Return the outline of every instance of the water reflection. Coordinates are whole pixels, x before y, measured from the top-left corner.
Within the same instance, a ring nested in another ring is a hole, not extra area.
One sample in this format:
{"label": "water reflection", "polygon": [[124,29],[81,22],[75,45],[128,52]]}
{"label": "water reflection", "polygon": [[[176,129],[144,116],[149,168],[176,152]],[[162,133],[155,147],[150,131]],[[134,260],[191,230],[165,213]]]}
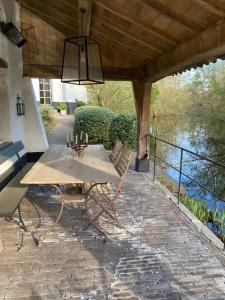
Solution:
{"label": "water reflection", "polygon": [[[191,117],[193,118],[181,117],[164,117],[155,119],[152,125],[153,131],[156,136],[206,157],[225,164],[225,120],[216,120],[211,118]],[[218,195],[223,199],[225,198],[225,168],[218,166],[216,166],[189,153],[184,152],[183,159],[183,172],[191,178],[198,182],[203,186],[207,187],[211,191]],[[182,184],[185,188],[188,195],[200,200],[206,200],[208,208],[214,211],[218,207],[220,213],[225,207],[225,203],[212,195],[196,184],[188,178],[182,176],[181,180]],[[157,152],[159,156],[173,166],[179,169],[180,165],[180,159],[181,151],[169,145],[167,145],[161,142],[157,142]],[[162,164],[167,174],[173,178],[177,183],[179,179],[179,173],[175,170]]]}

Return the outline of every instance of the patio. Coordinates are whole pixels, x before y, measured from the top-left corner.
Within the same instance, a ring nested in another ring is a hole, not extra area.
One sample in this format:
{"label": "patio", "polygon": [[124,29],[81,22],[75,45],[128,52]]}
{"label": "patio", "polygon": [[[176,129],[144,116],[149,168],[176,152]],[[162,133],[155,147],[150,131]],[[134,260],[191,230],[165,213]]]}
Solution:
{"label": "patio", "polygon": [[[99,235],[92,229],[82,231],[87,222],[80,197],[74,202],[74,195],[66,194],[67,204],[62,217],[54,232],[50,233],[38,248],[34,243],[30,235],[25,234],[23,238],[23,245],[18,253],[16,244],[21,242],[21,230],[12,222],[0,221],[0,232],[4,246],[4,250],[0,255],[0,299],[7,299],[172,299],[225,299],[224,277],[225,273],[224,267],[225,261],[224,256],[209,243],[196,229],[191,223],[159,189],[152,181],[148,174],[138,173],[130,170],[123,187],[121,197],[118,203],[120,218],[125,225],[126,230],[119,230],[114,227],[108,228],[109,233],[109,240],[104,244]],[[41,230],[50,223],[58,210],[59,204],[49,188],[34,187],[30,188],[22,204],[23,217],[28,228],[39,226],[39,214],[42,219]]]}

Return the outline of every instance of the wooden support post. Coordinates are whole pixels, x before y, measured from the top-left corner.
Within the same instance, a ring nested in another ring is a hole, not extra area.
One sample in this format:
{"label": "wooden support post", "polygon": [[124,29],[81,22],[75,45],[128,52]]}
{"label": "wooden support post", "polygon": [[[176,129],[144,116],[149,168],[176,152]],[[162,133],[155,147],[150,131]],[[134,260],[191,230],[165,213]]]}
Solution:
{"label": "wooden support post", "polygon": [[148,148],[148,143],[146,138],[146,134],[149,133],[149,124],[150,108],[151,82],[147,82],[139,80],[136,80],[132,82],[135,101],[136,111],[138,124],[137,137],[138,141],[138,145],[135,170],[141,172],[148,172],[149,170]]}

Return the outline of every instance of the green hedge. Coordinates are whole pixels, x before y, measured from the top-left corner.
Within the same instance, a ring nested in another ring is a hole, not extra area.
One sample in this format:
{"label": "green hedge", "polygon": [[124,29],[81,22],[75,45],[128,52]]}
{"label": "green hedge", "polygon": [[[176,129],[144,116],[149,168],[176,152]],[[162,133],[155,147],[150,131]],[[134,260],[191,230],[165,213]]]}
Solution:
{"label": "green hedge", "polygon": [[65,102],[61,102],[57,104],[56,109],[61,111],[62,110],[67,110],[67,104]]}
{"label": "green hedge", "polygon": [[85,109],[89,109],[90,107],[90,109],[99,107],[98,108],[100,107],[97,106],[93,106],[88,105],[84,106],[81,106],[77,108],[76,107],[74,112],[76,116],[76,112],[77,113],[84,110]]}
{"label": "green hedge", "polygon": [[82,131],[88,134],[90,143],[107,143],[108,141],[109,136],[109,132],[111,121],[114,116],[114,113],[113,113],[109,110],[105,108],[94,106],[82,106],[75,110],[75,114],[74,133],[75,135],[78,131]]}
{"label": "green hedge", "polygon": [[136,118],[127,114],[120,114],[122,115],[114,116],[111,122],[109,133],[109,141],[107,145],[107,148],[113,148],[115,140],[118,139],[128,148],[135,151],[137,147],[137,125]]}
{"label": "green hedge", "polygon": [[80,100],[76,100],[75,102],[76,106],[75,110],[79,108],[80,107],[86,106],[86,102]]}

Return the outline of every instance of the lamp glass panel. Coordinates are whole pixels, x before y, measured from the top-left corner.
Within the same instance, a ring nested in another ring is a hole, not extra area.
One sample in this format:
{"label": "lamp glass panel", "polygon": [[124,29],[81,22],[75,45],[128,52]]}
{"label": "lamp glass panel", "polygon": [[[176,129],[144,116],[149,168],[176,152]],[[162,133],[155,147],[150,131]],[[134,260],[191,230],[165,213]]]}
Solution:
{"label": "lamp glass panel", "polygon": [[99,45],[97,41],[93,40],[90,38],[88,38],[88,66],[89,80],[95,80],[93,81],[103,82],[103,77],[101,61]]}
{"label": "lamp glass panel", "polygon": [[65,42],[64,58],[62,74],[62,81],[66,81],[79,80],[79,46],[76,44],[68,40]]}
{"label": "lamp glass panel", "polygon": [[88,76],[87,71],[87,54],[86,39],[84,38],[80,38],[79,41],[79,51],[80,67],[80,80],[82,81],[86,80]]}

